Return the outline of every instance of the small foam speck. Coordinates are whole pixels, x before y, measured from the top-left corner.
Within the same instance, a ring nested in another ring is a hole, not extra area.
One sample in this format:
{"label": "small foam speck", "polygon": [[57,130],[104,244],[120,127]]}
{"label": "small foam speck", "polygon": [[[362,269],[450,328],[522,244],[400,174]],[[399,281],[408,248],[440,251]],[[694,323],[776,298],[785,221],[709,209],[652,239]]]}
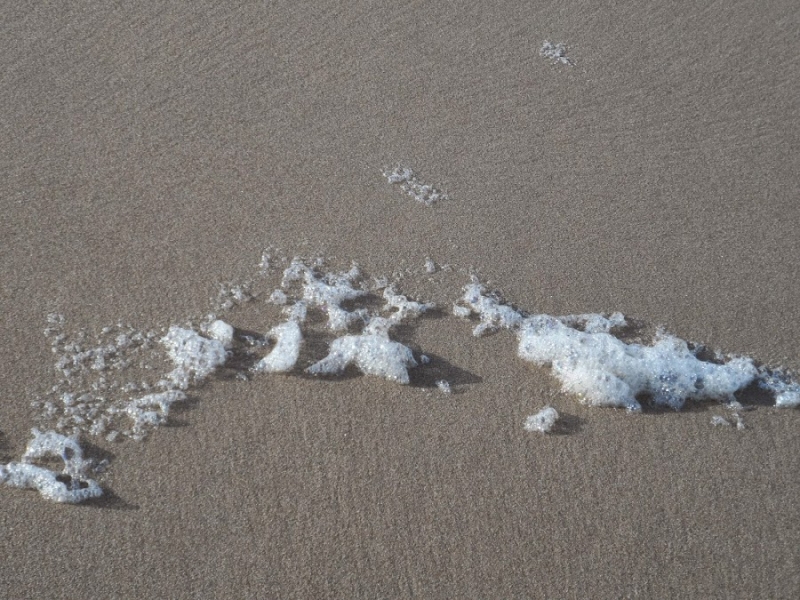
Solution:
{"label": "small foam speck", "polygon": [[567,49],[566,45],[562,43],[555,43],[545,40],[539,51],[540,55],[553,61],[554,64],[559,63],[567,65],[574,65],[573,61],[566,55]]}
{"label": "small foam speck", "polygon": [[412,168],[400,165],[392,169],[385,169],[383,173],[387,180],[390,184],[399,185],[402,190],[417,201],[429,207],[436,202],[449,199],[446,193],[422,181]]}
{"label": "small foam speck", "polygon": [[532,432],[549,433],[552,429],[559,417],[558,412],[553,407],[547,406],[535,414],[527,417],[524,427],[526,431]]}

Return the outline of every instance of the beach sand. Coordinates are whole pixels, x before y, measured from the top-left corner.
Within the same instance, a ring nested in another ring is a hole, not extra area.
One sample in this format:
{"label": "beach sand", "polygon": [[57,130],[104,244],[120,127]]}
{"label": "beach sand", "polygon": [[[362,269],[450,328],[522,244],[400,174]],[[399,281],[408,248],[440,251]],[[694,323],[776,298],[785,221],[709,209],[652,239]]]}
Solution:
{"label": "beach sand", "polygon": [[[223,372],[190,392],[190,400],[144,442],[83,438],[92,455],[110,459],[102,499],[75,506],[50,503],[32,491],[0,487],[0,596],[10,598],[795,598],[800,596],[800,411],[763,406],[744,414],[745,431],[710,425],[711,416],[730,414],[715,402],[692,403],[683,411],[645,409],[641,414],[587,407],[561,389],[549,370],[522,362],[507,331],[479,339],[448,311],[473,272],[519,307],[549,315],[620,311],[637,322],[774,366],[800,370],[800,273],[798,16],[794,3],[531,3],[261,3],[235,8],[204,1],[164,8],[157,2],[56,4],[15,3],[2,9],[0,104],[0,310],[0,462],[19,459],[38,419],[30,404],[56,384],[55,360],[43,331],[49,313],[61,313],[69,330],[93,332],[120,321],[155,330],[207,313],[221,281],[243,281],[255,272],[264,247],[278,257],[321,256],[337,269],[356,261],[366,274],[399,278],[399,290],[443,308],[403,329],[403,341],[434,360],[413,372],[411,386],[356,374],[321,380],[298,372],[239,380]],[[405,164],[450,197],[427,207],[386,182],[382,170]],[[244,306],[225,317],[236,326],[266,333],[276,313]],[[525,419],[549,403],[563,416],[557,433],[525,432]],[[555,63],[538,52],[545,40],[565,43],[571,64]],[[443,395],[432,383],[447,378],[455,393]],[[427,274],[425,258],[452,268]]]}

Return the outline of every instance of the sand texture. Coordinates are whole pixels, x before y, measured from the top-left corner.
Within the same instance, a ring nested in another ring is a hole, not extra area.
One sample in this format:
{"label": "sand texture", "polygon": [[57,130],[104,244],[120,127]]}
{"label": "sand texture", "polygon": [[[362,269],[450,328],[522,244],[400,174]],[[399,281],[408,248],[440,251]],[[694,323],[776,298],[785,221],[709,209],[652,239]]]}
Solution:
{"label": "sand texture", "polygon": [[[800,598],[800,411],[775,408],[754,391],[742,394],[744,430],[738,430],[730,411],[715,402],[690,402],[682,412],[645,405],[643,413],[589,407],[562,390],[550,370],[519,360],[513,335],[505,330],[479,338],[450,311],[472,274],[527,311],[557,315],[622,312],[645,332],[663,326],[674,335],[767,364],[800,371],[800,163],[800,15],[794,2],[356,2],[160,3],[146,2],[4,3],[0,33],[0,463],[19,460],[34,428],[48,424],[34,403],[50,395],[59,378],[45,329],[48,314],[63,314],[65,331],[92,336],[117,322],[158,333],[219,310],[238,331],[265,334],[287,318],[265,300],[293,256],[324,258],[327,270],[346,271],[354,261],[367,279],[385,276],[410,297],[440,307],[394,327],[392,336],[431,362],[409,370],[409,386],[349,367],[342,376],[314,377],[302,369],[324,357],[333,334],[320,333],[304,344],[297,367],[287,373],[249,373],[241,358],[186,392],[188,396],[144,442],[82,435],[86,455],[110,462],[98,480],[106,495],[79,505],[52,504],[32,491],[0,486],[0,598]],[[256,298],[223,310],[216,299],[220,283],[251,280],[262,286]],[[526,418],[549,404],[560,415],[550,434],[525,430]],[[259,261],[269,247],[273,266],[258,280]],[[323,332],[325,314],[316,309],[308,321]],[[711,425],[717,415],[733,425]]]}

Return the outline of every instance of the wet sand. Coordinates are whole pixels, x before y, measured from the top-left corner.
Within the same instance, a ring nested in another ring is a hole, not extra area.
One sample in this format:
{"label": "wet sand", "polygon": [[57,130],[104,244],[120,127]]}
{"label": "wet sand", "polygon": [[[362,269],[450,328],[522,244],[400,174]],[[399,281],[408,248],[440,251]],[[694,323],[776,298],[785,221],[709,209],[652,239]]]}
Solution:
{"label": "wet sand", "polygon": [[[797,18],[791,2],[691,7],[660,3],[599,8],[593,3],[469,5],[282,3],[234,9],[201,3],[174,9],[143,1],[119,8],[91,2],[78,9],[17,6],[5,9],[0,38],[4,83],[0,88],[0,241],[0,450],[2,462],[19,459],[37,417],[30,405],[54,384],[53,354],[43,332],[47,313],[62,313],[73,330],[95,331],[118,320],[156,329],[207,312],[220,282],[247,279],[268,245],[280,256],[321,256],[340,268],[355,260],[369,275],[402,275],[400,290],[448,305],[473,271],[525,310],[554,314],[620,311],[631,318],[721,350],[800,370],[799,215]],[[190,402],[143,443],[86,439],[95,455],[111,458],[104,499],[76,507],[48,503],[34,492],[0,487],[1,597],[514,598],[792,598],[800,595],[799,412],[763,406],[745,414],[745,431],[710,426],[711,416],[727,413],[715,403],[692,404],[681,412],[646,410],[642,415],[586,407],[561,390],[550,373],[519,361],[510,334],[472,338],[470,326],[444,311],[403,330],[404,339],[455,387],[452,396],[439,393],[422,367],[407,386],[361,375],[323,381],[297,373],[240,381],[223,373],[192,392]],[[388,184],[381,171],[398,163],[412,167],[450,197],[428,208]],[[524,419],[549,403],[565,417],[554,436],[524,432]],[[244,308],[229,317],[234,326],[264,331],[275,324]],[[543,41],[564,42],[573,65],[555,64],[538,54]],[[453,270],[425,273],[426,257]]]}

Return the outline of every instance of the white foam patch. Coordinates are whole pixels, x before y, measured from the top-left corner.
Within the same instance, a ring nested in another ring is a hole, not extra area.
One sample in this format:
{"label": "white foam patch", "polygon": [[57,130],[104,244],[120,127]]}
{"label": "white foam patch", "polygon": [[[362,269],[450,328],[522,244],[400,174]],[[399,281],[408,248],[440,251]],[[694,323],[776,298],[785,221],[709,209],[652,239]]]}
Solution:
{"label": "white foam patch", "polygon": [[209,338],[219,341],[226,350],[231,348],[233,344],[234,332],[234,327],[222,320],[216,320],[206,327],[206,333]]}
{"label": "white foam patch", "polygon": [[558,412],[553,407],[547,406],[535,414],[527,417],[524,427],[525,431],[547,433],[551,431],[559,417]]}
{"label": "white foam patch", "polygon": [[781,369],[772,370],[764,368],[760,370],[759,386],[775,395],[775,406],[781,408],[795,408],[800,407],[800,382],[795,381],[790,374]]}
{"label": "white foam patch", "polygon": [[635,410],[642,409],[635,397],[642,393],[650,394],[655,404],[668,406],[676,410],[681,408],[687,399],[709,398],[725,401],[754,380],[758,371],[749,358],[733,358],[723,365],[699,360],[682,339],[665,334],[659,337],[652,346],[628,344],[605,332],[590,333],[574,329],[551,317],[539,315],[527,319],[519,331],[519,357],[539,365],[550,365],[566,391],[580,395],[589,404],[599,406],[617,406]]}
{"label": "white foam patch", "polygon": [[473,280],[465,289],[463,304],[481,319],[473,333],[478,336],[489,330],[504,328],[515,332],[519,341],[518,356],[537,365],[550,366],[566,392],[576,394],[586,403],[593,406],[623,407],[633,411],[642,410],[636,395],[649,393],[655,404],[680,409],[686,400],[704,398],[731,402],[734,394],[755,380],[758,371],[750,358],[733,357],[723,364],[702,361],[692,352],[685,341],[671,335],[660,334],[651,346],[624,342],[608,332],[626,322],[619,312],[609,317],[593,314],[562,317],[543,315],[529,316],[504,304],[495,296],[488,294],[480,284]]}
{"label": "white foam patch", "polygon": [[447,394],[452,394],[452,388],[450,384],[447,380],[436,380],[436,385],[440,392]]}
{"label": "white foam patch", "polygon": [[289,320],[272,328],[265,337],[275,340],[276,344],[270,353],[258,362],[252,369],[257,372],[286,372],[292,370],[295,366],[299,357],[303,339],[300,323],[306,319],[306,307],[304,302],[298,302],[289,310]]}
{"label": "white foam patch", "polygon": [[404,295],[396,293],[392,286],[384,288],[383,296],[386,302],[384,309],[386,311],[395,311],[388,318],[394,322],[399,322],[404,320],[417,318],[422,314],[436,307],[435,303],[422,303],[410,300]]}
{"label": "white foam patch", "polygon": [[361,335],[349,335],[338,338],[331,343],[328,355],[308,368],[307,372],[316,375],[330,375],[341,374],[350,364],[355,365],[363,374],[379,376],[403,384],[409,384],[408,369],[418,366],[411,350],[404,345],[389,338],[388,332],[393,323],[386,318],[374,317]]}
{"label": "white foam patch", "polygon": [[448,199],[448,195],[431,185],[424,183],[411,168],[400,165],[392,169],[385,169],[383,173],[389,183],[397,185],[407,194],[415,199],[416,201],[429,206],[438,201]]}
{"label": "white foam patch", "polygon": [[174,370],[167,375],[167,382],[173,387],[184,390],[188,388],[191,382],[200,382],[215,370],[223,365],[227,359],[227,353],[223,343],[218,340],[206,338],[191,329],[182,328],[177,326],[171,326],[166,334],[161,340],[175,366]]}
{"label": "white foam patch", "polygon": [[487,333],[501,329],[514,329],[520,326],[524,319],[524,315],[512,307],[502,303],[499,298],[486,293],[485,289],[474,277],[469,285],[465,286],[462,301],[464,306],[454,306],[454,315],[464,318],[474,314],[479,317],[480,322],[473,330],[473,335],[479,337]]}
{"label": "white foam patch", "polygon": [[[43,432],[34,429],[32,433],[34,437],[29,443],[21,462],[13,462],[0,466],[0,480],[11,487],[35,489],[46,499],[61,503],[78,503],[88,499],[101,496],[103,492],[99,484],[87,476],[92,464],[83,458],[83,452],[76,438],[64,436],[53,431]],[[63,461],[64,467],[60,474],[31,462],[47,458],[56,458]]]}
{"label": "white foam patch", "polygon": [[549,41],[544,41],[544,42],[539,52],[541,56],[552,60],[554,64],[559,63],[567,65],[573,65],[573,61],[568,57],[566,56],[567,48],[565,44],[559,43],[554,44]]}
{"label": "white foam patch", "polygon": [[361,276],[359,269],[355,265],[347,272],[317,274],[315,270],[300,259],[295,258],[290,265],[284,272],[282,287],[288,288],[297,281],[302,283],[302,299],[307,303],[308,307],[318,307],[328,314],[328,327],[334,331],[343,331],[356,322],[365,320],[368,312],[362,309],[349,311],[342,307],[342,303],[359,298],[365,295],[365,291],[354,287]]}
{"label": "white foam patch", "polygon": [[186,393],[176,390],[150,394],[130,401],[125,408],[124,412],[132,419],[133,423],[128,435],[138,441],[144,439],[150,429],[165,424],[168,418],[171,407],[174,403],[186,400]]}

